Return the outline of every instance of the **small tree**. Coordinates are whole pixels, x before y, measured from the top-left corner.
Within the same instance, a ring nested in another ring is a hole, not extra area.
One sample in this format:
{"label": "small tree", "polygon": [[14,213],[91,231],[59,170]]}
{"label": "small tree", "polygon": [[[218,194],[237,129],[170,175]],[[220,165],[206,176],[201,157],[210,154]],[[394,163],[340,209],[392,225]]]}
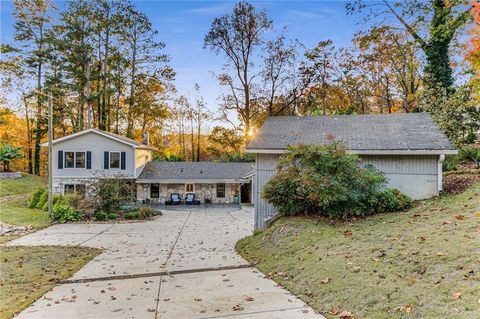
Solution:
{"label": "small tree", "polygon": [[2,148],[0,148],[0,161],[2,164],[2,170],[6,172],[10,172],[10,165],[13,160],[18,159],[23,157],[24,156],[20,153],[21,149],[20,147],[12,147],[14,146],[4,144]]}
{"label": "small tree", "polygon": [[134,189],[132,183],[128,180],[120,178],[114,178],[110,179],[98,179],[93,186],[96,190],[95,194],[96,210],[99,211],[110,212],[114,212],[120,210],[123,205],[133,201],[135,197],[134,196]]}
{"label": "small tree", "polygon": [[345,219],[352,216],[363,216],[375,212],[375,208],[370,207],[369,203],[376,195],[386,182],[386,178],[372,166],[366,166],[362,165],[358,156],[346,153],[344,145],[340,142],[334,142],[324,146],[302,146],[290,147],[287,154],[280,159],[277,173],[266,185],[263,191],[264,199],[279,209],[281,213],[292,215],[304,213],[309,213]]}

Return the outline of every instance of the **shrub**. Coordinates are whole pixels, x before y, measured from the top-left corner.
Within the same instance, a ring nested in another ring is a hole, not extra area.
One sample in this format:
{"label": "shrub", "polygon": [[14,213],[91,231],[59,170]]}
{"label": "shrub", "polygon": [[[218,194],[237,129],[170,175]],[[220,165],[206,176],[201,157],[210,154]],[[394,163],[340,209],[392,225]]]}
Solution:
{"label": "shrub", "polygon": [[44,193],[47,191],[43,188],[38,188],[32,195],[31,199],[28,202],[28,208],[36,208],[37,205],[43,193]]}
{"label": "shrub", "polygon": [[71,207],[67,205],[59,203],[57,203],[57,204],[53,206],[52,213],[52,218],[55,220],[61,222],[59,223],[64,223],[70,221],[78,221],[84,218],[84,212],[79,210],[75,210]]}
{"label": "shrub", "polygon": [[35,207],[37,209],[43,209],[43,207],[46,203],[48,206],[48,191],[45,190],[40,196],[38,201]]}
{"label": "shrub", "polygon": [[[60,203],[65,204],[63,200],[63,197],[59,195],[55,195],[54,193],[52,200],[52,207],[58,203]],[[42,210],[47,211],[48,211],[48,201],[43,205]]]}
{"label": "shrub", "polygon": [[134,200],[134,195],[132,183],[123,179],[119,178],[105,179],[101,179],[92,185],[96,190],[96,196],[95,198],[96,202],[97,210],[106,211],[119,211],[125,204]]}
{"label": "shrub", "polygon": [[95,219],[98,221],[103,221],[107,219],[107,214],[104,212],[100,212],[102,211],[95,213]]}
{"label": "shrub", "polygon": [[480,148],[477,148],[467,146],[459,150],[458,156],[461,161],[463,161],[474,162],[477,166],[480,165]]}
{"label": "shrub", "polygon": [[143,219],[148,218],[154,215],[153,210],[152,208],[148,207],[141,207],[140,209],[139,207],[137,214],[138,212],[138,217],[139,219]]}
{"label": "shrub", "polygon": [[445,171],[452,171],[457,170],[458,166],[460,163],[461,162],[458,156],[454,155],[449,155],[445,157],[445,159],[442,164],[442,170]]}
{"label": "shrub", "polygon": [[114,213],[109,213],[107,216],[108,219],[113,220],[117,219],[118,217],[118,215]]}
{"label": "shrub", "polygon": [[290,147],[288,153],[280,158],[277,173],[266,185],[263,191],[264,199],[278,208],[281,213],[292,215],[303,213],[311,213],[338,218],[346,218],[354,216],[363,216],[374,213],[375,209],[369,205],[372,199],[380,190],[386,182],[386,178],[371,165],[362,165],[359,156],[347,154],[344,145],[340,142],[335,141],[330,144],[323,146],[302,146]]}
{"label": "shrub", "polygon": [[138,212],[129,212],[124,215],[124,218],[128,220],[137,219],[139,218],[139,216]]}
{"label": "shrub", "polygon": [[64,195],[63,199],[65,203],[66,204],[74,208],[78,208],[80,205],[82,199],[80,195],[76,193],[69,193]]}
{"label": "shrub", "polygon": [[376,213],[380,213],[391,212],[399,211],[407,209],[411,207],[412,202],[411,198],[399,191],[395,189],[387,189],[377,192],[370,202],[370,207],[374,208]]}

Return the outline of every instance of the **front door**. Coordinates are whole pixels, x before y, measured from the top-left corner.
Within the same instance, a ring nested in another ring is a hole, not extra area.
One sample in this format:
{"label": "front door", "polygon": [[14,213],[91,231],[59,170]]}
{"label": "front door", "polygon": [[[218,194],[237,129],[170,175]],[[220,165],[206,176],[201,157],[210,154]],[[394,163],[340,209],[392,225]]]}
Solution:
{"label": "front door", "polygon": [[251,194],[252,186],[251,181],[247,183],[241,185],[240,193],[240,197],[241,203],[251,203]]}

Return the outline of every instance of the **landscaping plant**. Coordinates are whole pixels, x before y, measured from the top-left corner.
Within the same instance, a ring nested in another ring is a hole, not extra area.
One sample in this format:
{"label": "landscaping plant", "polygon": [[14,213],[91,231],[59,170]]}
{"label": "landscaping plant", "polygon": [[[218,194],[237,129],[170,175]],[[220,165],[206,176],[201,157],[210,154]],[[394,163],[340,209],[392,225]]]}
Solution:
{"label": "landscaping plant", "polygon": [[[278,208],[281,213],[289,215],[295,215],[305,213],[345,219],[356,216],[364,216],[379,212],[400,210],[408,206],[410,199],[398,191],[382,190],[387,181],[383,174],[370,165],[363,165],[360,158],[356,155],[346,153],[345,145],[341,142],[333,141],[332,143],[322,146],[303,146],[290,147],[287,154],[281,157],[279,161],[277,174],[267,183],[263,191],[263,196],[265,200]],[[388,204],[383,206],[378,202],[380,198],[389,199]]]}
{"label": "landscaping plant", "polygon": [[98,221],[103,221],[107,219],[107,213],[101,211],[96,213],[95,214],[95,219]]}
{"label": "landscaping plant", "polygon": [[130,182],[120,178],[114,179],[101,179],[96,182],[93,186],[96,190],[96,195],[95,199],[97,211],[113,212],[121,210],[122,206],[133,201],[134,201],[134,196],[132,184]]}
{"label": "landscaping plant", "polygon": [[4,144],[0,149],[0,161],[2,165],[2,170],[6,172],[10,172],[10,165],[13,160],[18,159],[23,157],[21,153],[21,148],[19,147],[12,147],[14,146]]}
{"label": "landscaping plant", "polygon": [[61,223],[65,223],[71,221],[77,221],[81,220],[85,216],[83,212],[79,210],[75,210],[71,207],[65,204],[59,203],[57,203],[57,204],[53,206],[52,213],[52,219]]}

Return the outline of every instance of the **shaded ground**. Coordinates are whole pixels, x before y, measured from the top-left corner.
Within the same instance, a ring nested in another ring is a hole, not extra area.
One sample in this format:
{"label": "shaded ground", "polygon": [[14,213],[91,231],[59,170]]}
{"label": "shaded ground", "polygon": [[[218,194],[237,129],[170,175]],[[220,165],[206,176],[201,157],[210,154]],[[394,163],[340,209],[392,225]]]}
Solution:
{"label": "shaded ground", "polygon": [[167,318],[177,319],[204,318],[321,318],[300,300],[278,286],[249,264],[234,251],[235,242],[253,231],[253,214],[252,210],[218,211],[163,211],[163,215],[141,223],[105,224],[69,224],[55,225],[13,241],[7,245],[67,245],[103,248],[104,252],[96,257],[68,280],[57,286],[20,314],[18,318]]}
{"label": "shaded ground", "polygon": [[279,219],[270,229],[240,241],[236,246],[241,255],[251,262],[258,262],[257,267],[327,317],[336,318],[343,311],[350,311],[358,318],[480,318],[480,265],[478,257],[480,242],[480,183],[460,195],[448,195],[417,203],[414,208],[404,213],[384,214],[353,223],[334,226],[323,221],[301,217]]}
{"label": "shaded ground", "polygon": [[[10,318],[19,312],[52,288],[58,280],[65,279],[69,277],[93,258],[101,251],[95,249],[82,247],[78,247],[66,249],[63,247],[52,247],[44,246],[42,247],[0,247],[0,256],[1,260],[0,267],[0,318]],[[75,302],[74,298],[70,301]]]}
{"label": "shaded ground", "polygon": [[466,190],[473,185],[480,182],[480,169],[478,170],[471,170],[456,172],[450,172],[444,173],[443,184],[443,192],[446,193],[458,194]]}

